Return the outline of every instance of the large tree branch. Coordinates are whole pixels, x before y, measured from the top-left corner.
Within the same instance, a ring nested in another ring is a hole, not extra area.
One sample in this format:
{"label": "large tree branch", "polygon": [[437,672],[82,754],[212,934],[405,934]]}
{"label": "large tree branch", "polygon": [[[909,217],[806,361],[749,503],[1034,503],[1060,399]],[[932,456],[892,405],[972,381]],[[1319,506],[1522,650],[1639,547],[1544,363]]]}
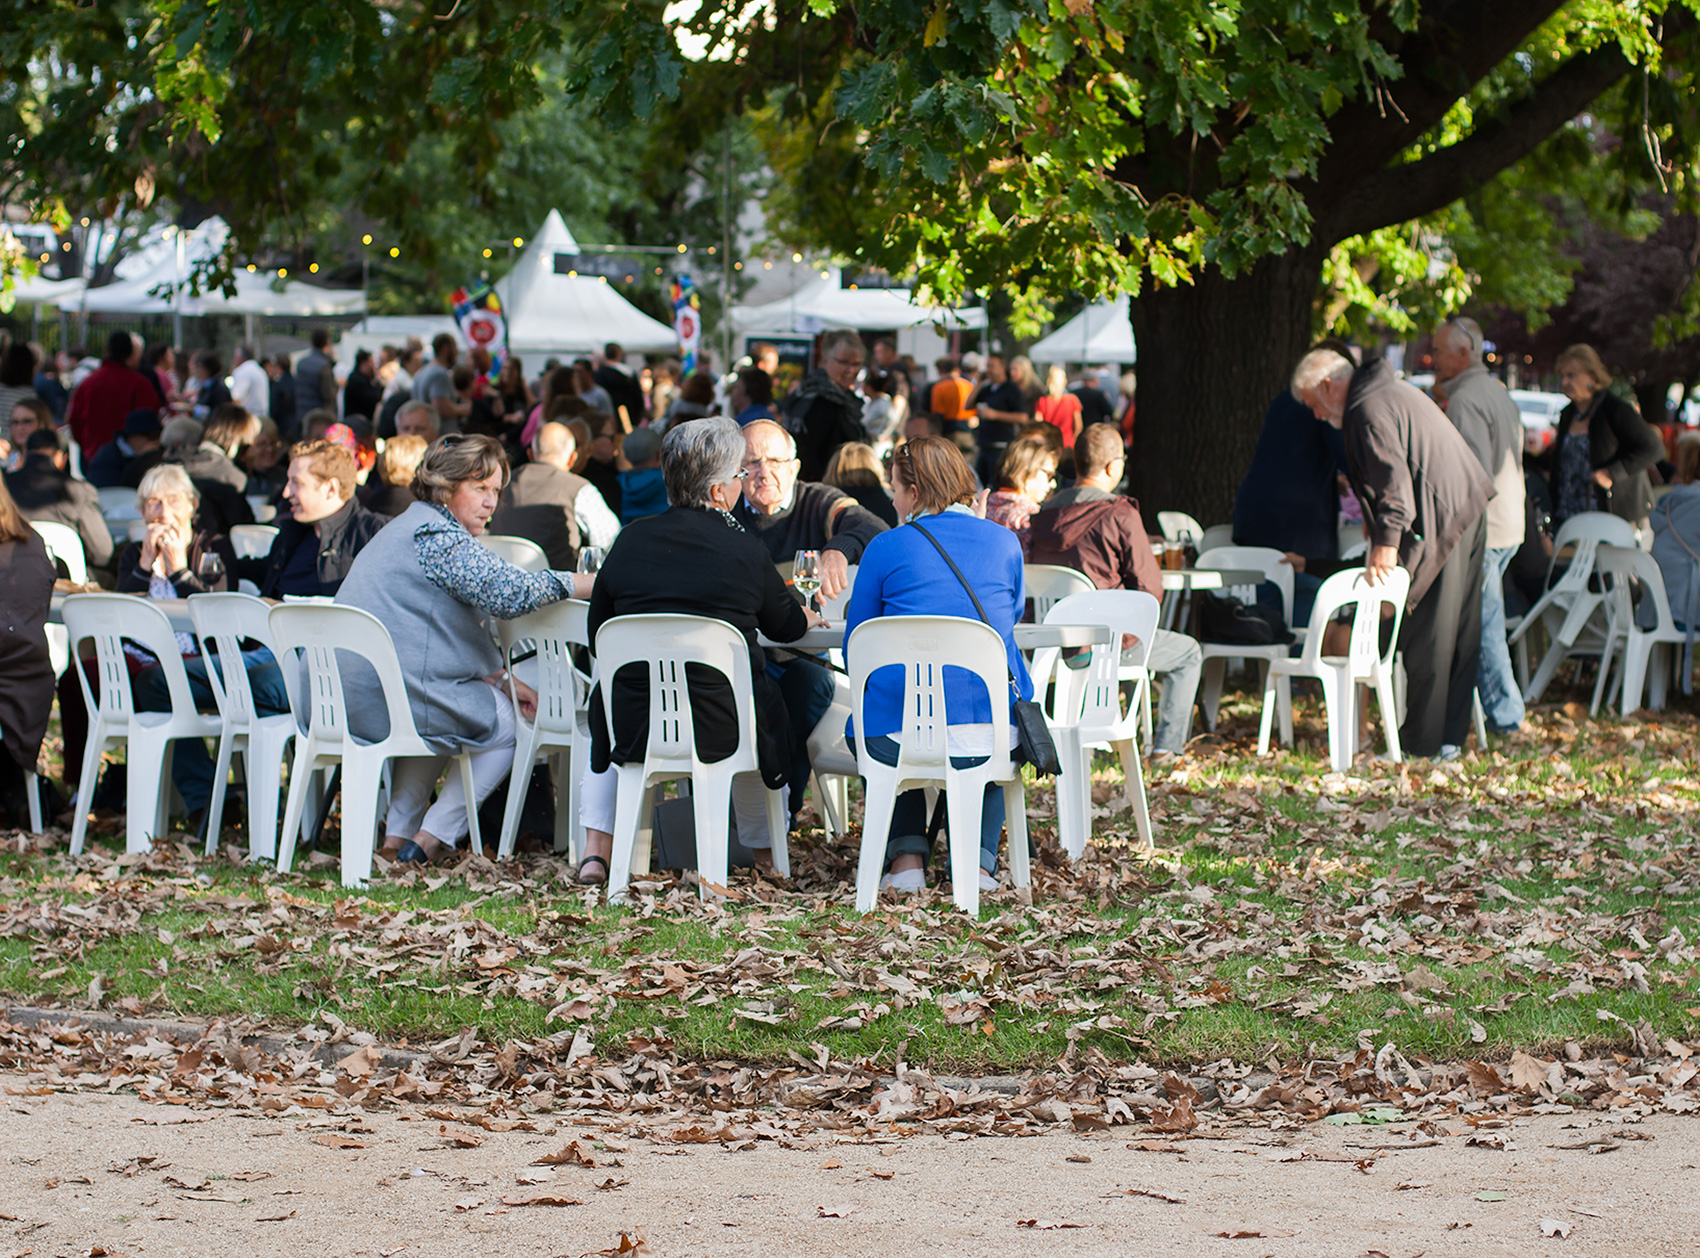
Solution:
{"label": "large tree branch", "polygon": [[1631,64],[1613,42],[1570,60],[1543,80],[1535,90],[1496,118],[1479,126],[1467,138],[1417,162],[1384,168],[1359,181],[1318,218],[1317,237],[1332,242],[1433,212],[1484,185],[1506,167],[1522,159],[1631,70]]}

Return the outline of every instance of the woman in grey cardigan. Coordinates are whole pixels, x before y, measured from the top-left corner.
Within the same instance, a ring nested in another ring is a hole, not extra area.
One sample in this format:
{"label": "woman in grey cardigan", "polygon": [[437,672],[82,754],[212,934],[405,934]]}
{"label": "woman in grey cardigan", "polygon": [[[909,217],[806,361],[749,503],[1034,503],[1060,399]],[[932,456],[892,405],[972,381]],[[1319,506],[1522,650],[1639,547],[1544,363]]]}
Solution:
{"label": "woman in grey cardigan", "polygon": [[[527,572],[497,557],[478,542],[509,478],[502,445],[488,436],[454,434],[439,438],[428,450],[412,482],[416,503],[386,526],[360,551],[335,600],[373,613],[388,629],[402,664],[410,707],[418,732],[438,755],[395,762],[382,856],[402,864],[424,863],[468,833],[467,805],[459,774],[451,774],[435,804],[429,798],[451,755],[471,749],[477,807],[509,773],[515,751],[515,720],[499,653],[486,618],[512,619],[564,598],[588,597],[593,579],[557,571]],[[352,731],[361,738],[383,737],[384,728],[362,729],[375,715],[382,723],[385,705],[374,673],[363,665],[345,668],[343,680]],[[527,716],[534,711],[535,693],[515,679],[515,692]]]}

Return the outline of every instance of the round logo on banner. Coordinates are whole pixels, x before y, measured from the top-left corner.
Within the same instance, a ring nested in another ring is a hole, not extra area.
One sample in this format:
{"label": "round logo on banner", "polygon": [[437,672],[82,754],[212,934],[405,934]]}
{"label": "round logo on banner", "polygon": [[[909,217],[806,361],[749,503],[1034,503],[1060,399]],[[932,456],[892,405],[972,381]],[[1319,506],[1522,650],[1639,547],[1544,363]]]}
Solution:
{"label": "round logo on banner", "polygon": [[488,346],[500,336],[500,325],[498,320],[488,312],[476,311],[466,317],[464,331],[469,341],[478,346]]}
{"label": "round logo on banner", "polygon": [[687,309],[679,315],[677,331],[680,341],[688,344],[696,338],[697,332],[697,326],[693,312]]}

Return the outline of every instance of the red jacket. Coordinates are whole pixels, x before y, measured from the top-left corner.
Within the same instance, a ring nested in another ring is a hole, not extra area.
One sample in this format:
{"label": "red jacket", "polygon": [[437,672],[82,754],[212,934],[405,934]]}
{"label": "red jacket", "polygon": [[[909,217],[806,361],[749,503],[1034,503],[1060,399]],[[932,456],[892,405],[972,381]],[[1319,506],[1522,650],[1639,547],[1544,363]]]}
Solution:
{"label": "red jacket", "polygon": [[1152,549],[1137,505],[1129,499],[1090,487],[1078,486],[1054,495],[1031,519],[1027,563],[1072,567],[1088,576],[1098,588],[1141,590],[1163,598],[1162,573]]}
{"label": "red jacket", "polygon": [[120,434],[126,417],[134,409],[159,410],[164,404],[154,384],[141,373],[115,361],[106,360],[72,392],[67,414],[67,422],[85,460]]}

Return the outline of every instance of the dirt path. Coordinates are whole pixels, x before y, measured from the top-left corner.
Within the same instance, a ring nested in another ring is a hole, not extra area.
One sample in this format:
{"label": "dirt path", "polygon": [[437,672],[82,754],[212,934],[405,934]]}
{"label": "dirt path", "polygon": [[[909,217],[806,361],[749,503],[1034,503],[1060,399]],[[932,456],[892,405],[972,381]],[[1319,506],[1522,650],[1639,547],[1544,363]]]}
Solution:
{"label": "dirt path", "polygon": [[[280,1117],[155,1105],[124,1094],[15,1095],[24,1080],[1,1075],[0,1142],[7,1168],[0,1194],[0,1258],[175,1255],[309,1258],[578,1255],[611,1250],[640,1229],[646,1255],[1074,1254],[1296,1256],[1682,1255],[1700,1253],[1700,1198],[1693,1192],[1700,1137],[1694,1120],[1660,1114],[1624,1128],[1595,1113],[1520,1119],[1490,1134],[1514,1148],[1473,1147],[1459,1122],[1426,1147],[1402,1148],[1411,1130],[1360,1126],[1246,1130],[1170,1144],[1128,1128],[1104,1134],[950,1140],[933,1137],[846,1142],[821,1137],[742,1148],[618,1141],[615,1149],[596,1147],[594,1129],[565,1122],[552,1132],[490,1132],[428,1119],[416,1108],[339,1120],[301,1111]],[[596,1167],[531,1165],[576,1138]],[[1543,1218],[1568,1227],[1568,1238],[1542,1237]],[[534,1198],[566,1198],[582,1205],[504,1204]],[[1575,1146],[1611,1138],[1617,1146],[1602,1155]]]}

